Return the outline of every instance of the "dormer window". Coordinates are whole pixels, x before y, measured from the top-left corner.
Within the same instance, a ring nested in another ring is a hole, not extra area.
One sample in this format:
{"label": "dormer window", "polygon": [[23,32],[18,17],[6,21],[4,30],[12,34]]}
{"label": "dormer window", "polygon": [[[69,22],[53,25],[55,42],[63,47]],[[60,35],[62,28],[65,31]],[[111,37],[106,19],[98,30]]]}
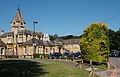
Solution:
{"label": "dormer window", "polygon": [[19,34],[19,40],[17,41],[22,42],[23,42],[23,34]]}
{"label": "dormer window", "polygon": [[8,38],[8,43],[12,43],[12,38]]}
{"label": "dormer window", "polygon": [[12,43],[12,35],[8,35],[8,43]]}

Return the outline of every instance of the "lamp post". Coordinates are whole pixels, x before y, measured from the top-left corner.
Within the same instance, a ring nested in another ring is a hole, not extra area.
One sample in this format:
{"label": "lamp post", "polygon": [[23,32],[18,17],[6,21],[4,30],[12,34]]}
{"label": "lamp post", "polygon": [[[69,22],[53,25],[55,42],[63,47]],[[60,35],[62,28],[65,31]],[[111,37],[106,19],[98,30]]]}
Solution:
{"label": "lamp post", "polygon": [[35,35],[35,24],[38,24],[38,22],[34,21],[33,24],[33,39]]}
{"label": "lamp post", "polygon": [[[37,44],[35,43],[35,41],[33,42],[33,47],[34,47],[34,54],[33,54],[33,59],[35,59],[35,56],[36,56],[36,46]],[[39,23],[35,21],[33,22],[33,29],[34,29],[33,31],[33,38],[35,38],[35,24]],[[34,39],[33,39],[34,40]]]}

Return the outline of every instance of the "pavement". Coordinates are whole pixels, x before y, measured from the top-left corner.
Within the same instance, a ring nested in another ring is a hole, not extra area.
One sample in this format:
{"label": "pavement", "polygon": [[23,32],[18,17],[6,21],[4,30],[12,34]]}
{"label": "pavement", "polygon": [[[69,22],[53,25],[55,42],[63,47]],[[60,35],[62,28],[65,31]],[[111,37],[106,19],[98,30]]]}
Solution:
{"label": "pavement", "polygon": [[[115,71],[116,71],[114,75],[116,75],[113,77],[120,77],[120,57],[110,57],[109,60],[111,62],[115,65],[116,69]],[[112,76],[111,75],[111,77],[112,77]]]}
{"label": "pavement", "polygon": [[111,73],[112,74],[114,70],[105,70],[103,71],[95,71],[96,74],[100,76],[98,77],[111,77]]}

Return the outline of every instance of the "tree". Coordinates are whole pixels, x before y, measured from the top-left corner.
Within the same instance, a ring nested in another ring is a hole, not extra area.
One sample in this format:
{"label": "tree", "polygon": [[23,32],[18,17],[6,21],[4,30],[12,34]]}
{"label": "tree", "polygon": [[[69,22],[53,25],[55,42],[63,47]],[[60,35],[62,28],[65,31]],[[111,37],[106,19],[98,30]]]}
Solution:
{"label": "tree", "polygon": [[52,41],[58,38],[59,38],[57,34],[53,35],[50,35],[50,40]]}
{"label": "tree", "polygon": [[107,34],[108,36],[108,29],[106,25],[101,23],[94,23],[92,24],[85,29],[83,34],[80,40],[80,44],[82,56],[82,58],[86,60],[91,61],[91,60],[99,63],[103,62],[107,62],[108,61],[109,53],[109,40]]}
{"label": "tree", "polygon": [[116,37],[117,39],[116,38],[117,45],[117,49],[120,50],[120,27],[119,29],[116,33]]}
{"label": "tree", "polygon": [[117,43],[116,32],[110,29],[108,31],[108,35],[110,43],[110,50],[114,49],[118,49]]}

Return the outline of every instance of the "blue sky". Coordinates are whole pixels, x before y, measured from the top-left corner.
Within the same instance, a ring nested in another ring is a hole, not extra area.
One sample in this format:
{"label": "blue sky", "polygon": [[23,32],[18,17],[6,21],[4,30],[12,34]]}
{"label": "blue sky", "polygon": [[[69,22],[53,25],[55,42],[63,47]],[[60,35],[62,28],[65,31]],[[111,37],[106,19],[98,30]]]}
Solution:
{"label": "blue sky", "polygon": [[[3,28],[5,31],[5,32],[9,32],[10,30],[10,22],[15,15],[19,4],[19,6],[23,17],[26,22],[27,29],[33,30],[33,21],[38,21],[38,24],[36,24],[36,31],[41,31],[44,33],[53,34],[51,35],[57,34],[60,36],[72,34],[73,35],[78,35],[82,34],[83,30],[92,23],[97,22],[101,22],[119,13],[120,13],[120,0],[0,0],[0,32]],[[109,28],[116,31],[117,30],[120,28],[120,15],[108,21],[104,22],[104,23],[108,25]]]}

